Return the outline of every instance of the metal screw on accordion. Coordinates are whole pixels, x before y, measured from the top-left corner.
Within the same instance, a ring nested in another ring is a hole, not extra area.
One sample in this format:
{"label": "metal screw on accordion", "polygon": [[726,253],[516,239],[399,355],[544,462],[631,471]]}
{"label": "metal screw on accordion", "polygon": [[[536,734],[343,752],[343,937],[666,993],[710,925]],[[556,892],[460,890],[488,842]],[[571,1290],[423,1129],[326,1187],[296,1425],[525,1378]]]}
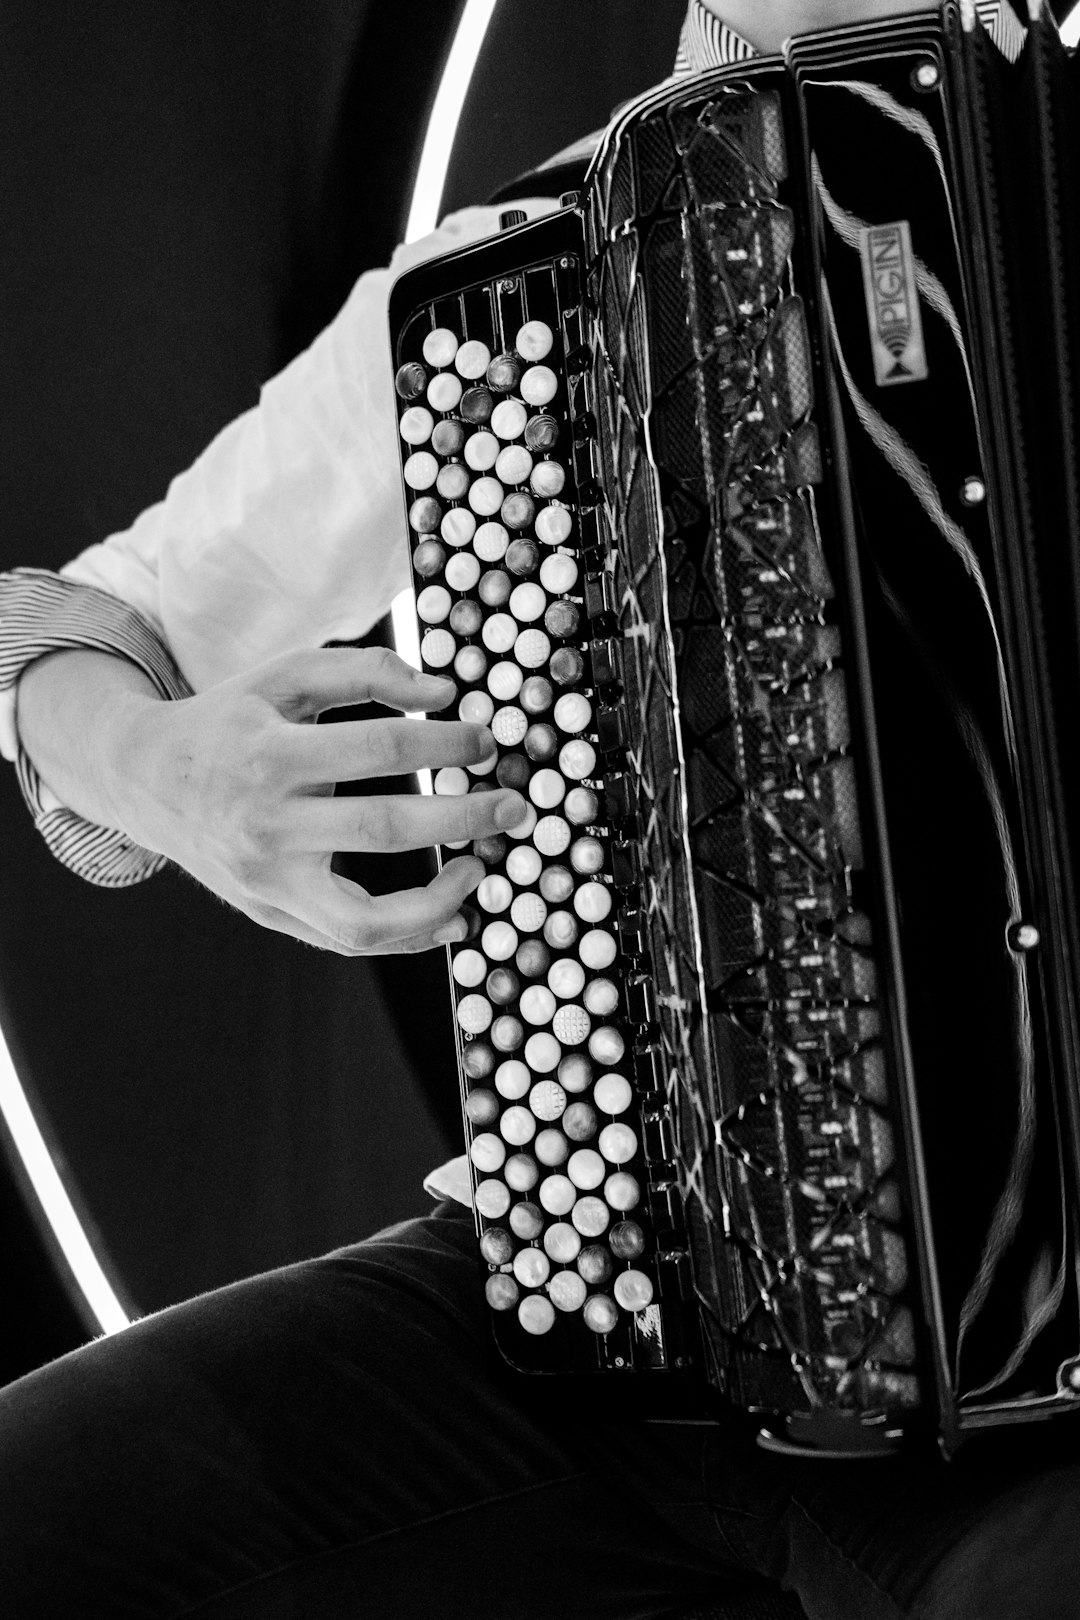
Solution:
{"label": "metal screw on accordion", "polygon": [[941,80],[940,68],[937,62],[928,58],[917,64],[912,73],[911,78],[912,86],[917,92],[928,93],[939,88]]}
{"label": "metal screw on accordion", "polygon": [[1030,923],[1019,922],[1011,925],[1007,931],[1007,942],[1010,949],[1016,953],[1025,953],[1036,948],[1040,942],[1040,936],[1038,928]]}
{"label": "metal screw on accordion", "polygon": [[975,506],[981,504],[985,501],[987,493],[985,482],[979,476],[972,476],[965,479],[961,487],[960,498],[965,506]]}
{"label": "metal screw on accordion", "polygon": [[515,278],[507,278],[499,281],[499,290],[501,293],[508,294],[512,293],[516,290],[517,282]]}

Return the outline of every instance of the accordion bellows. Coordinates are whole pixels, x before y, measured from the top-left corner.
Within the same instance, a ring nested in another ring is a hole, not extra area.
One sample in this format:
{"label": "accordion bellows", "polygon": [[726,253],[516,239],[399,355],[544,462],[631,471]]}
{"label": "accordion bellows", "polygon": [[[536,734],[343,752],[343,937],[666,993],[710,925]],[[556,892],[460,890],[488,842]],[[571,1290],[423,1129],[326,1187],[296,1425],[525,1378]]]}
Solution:
{"label": "accordion bellows", "polygon": [[[607,131],[583,195],[555,216],[406,274],[393,289],[391,320],[425,664],[459,680],[462,716],[492,724],[500,750],[494,776],[532,801],[527,823],[485,846],[473,937],[451,953],[465,1112],[474,1167],[482,1275],[499,1348],[524,1371],[618,1377],[644,1399],[726,1399],[760,1416],[765,1442],[849,1454],[928,1429],[951,1451],[972,1430],[1074,1412],[1080,1389],[1076,1226],[1080,1056],[1073,873],[1080,716],[1080,566],[1068,288],[1080,274],[1068,206],[1078,137],[1067,112],[1075,74],[1049,23],[1034,24],[1019,63],[1003,62],[966,9],[946,3],[940,16],[805,37],[779,58],[740,64],[639,97]],[[446,772],[436,791],[484,791],[491,778]]]}

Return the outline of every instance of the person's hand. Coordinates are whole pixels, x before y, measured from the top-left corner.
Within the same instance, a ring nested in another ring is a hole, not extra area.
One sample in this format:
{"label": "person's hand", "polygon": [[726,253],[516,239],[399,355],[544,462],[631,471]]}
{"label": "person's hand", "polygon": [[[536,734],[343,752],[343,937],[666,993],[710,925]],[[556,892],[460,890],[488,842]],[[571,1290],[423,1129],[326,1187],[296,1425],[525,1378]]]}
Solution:
{"label": "person's hand", "polygon": [[484,875],[484,865],[472,856],[451,860],[428,886],[376,897],[331,871],[333,852],[406,850],[481,838],[521,823],[526,809],[519,795],[503,789],[448,798],[407,795],[333,797],[334,784],[452,765],[468,767],[494,755],[494,739],[483,725],[391,717],[319,727],[311,723],[324,710],[373,700],[401,710],[440,710],[455,698],[453,680],[419,675],[390,651],[341,648],[294,652],[178,703],[134,698],[118,731],[116,778],[125,783],[115,822],[142,846],[163,854],[260,924],[346,955],[417,951],[466,935],[459,908]]}

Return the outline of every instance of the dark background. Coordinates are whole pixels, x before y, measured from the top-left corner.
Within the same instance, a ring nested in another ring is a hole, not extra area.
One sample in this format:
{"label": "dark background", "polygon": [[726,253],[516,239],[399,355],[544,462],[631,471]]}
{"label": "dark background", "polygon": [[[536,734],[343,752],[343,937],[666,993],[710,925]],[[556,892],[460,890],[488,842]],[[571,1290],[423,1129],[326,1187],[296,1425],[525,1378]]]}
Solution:
{"label": "dark background", "polygon": [[[8,0],[0,12],[0,565],[58,566],[81,548],[130,523],[228,420],[255,402],[259,387],[333,317],[360,270],[383,261],[401,235],[430,100],[460,7],[454,0],[196,0]],[[7,770],[0,787],[0,1021],[129,1305],[143,1312],[238,1276],[347,1241],[420,1207],[423,1171],[455,1150],[456,1101],[442,953],[404,963],[346,962],[257,929],[173,872],[118,894],[94,890],[65,871],[43,851]],[[611,106],[669,72],[684,1],[501,0],[468,101],[444,203],[472,203],[608,117]],[[0,1162],[0,1378],[13,1376],[86,1337],[12,1168]]]}

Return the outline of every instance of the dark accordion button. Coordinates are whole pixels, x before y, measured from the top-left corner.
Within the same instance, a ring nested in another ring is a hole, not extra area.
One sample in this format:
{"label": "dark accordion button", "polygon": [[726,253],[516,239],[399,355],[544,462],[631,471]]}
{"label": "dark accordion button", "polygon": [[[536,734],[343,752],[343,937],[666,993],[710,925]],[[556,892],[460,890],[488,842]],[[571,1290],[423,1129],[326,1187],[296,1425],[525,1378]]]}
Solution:
{"label": "dark accordion button", "polygon": [[526,789],[532,773],[531,764],[525,756],[518,754],[509,754],[500,759],[496,768],[496,777],[500,786],[517,790]]}
{"label": "dark accordion button", "polygon": [[450,629],[459,637],[471,637],[479,634],[483,620],[483,616],[480,605],[468,599],[456,602],[450,613],[449,622]]}
{"label": "dark accordion button", "polygon": [[578,633],[580,622],[580,612],[575,603],[568,601],[555,601],[547,608],[544,619],[545,628],[552,637],[564,640],[573,639]]}
{"label": "dark accordion button", "polygon": [[523,746],[528,757],[536,763],[547,763],[555,757],[559,749],[558,735],[551,726],[544,724],[535,724],[529,728],[525,736]]}
{"label": "dark accordion button", "polygon": [[581,683],[584,673],[584,659],[578,650],[563,647],[556,650],[550,659],[549,670],[552,679],[556,684],[565,686]]}
{"label": "dark accordion button", "polygon": [[519,706],[528,714],[537,715],[543,713],[551,707],[554,696],[552,685],[544,676],[530,676],[524,681],[518,696]]}
{"label": "dark accordion button", "polygon": [[486,1079],[493,1073],[497,1063],[495,1051],[489,1043],[475,1040],[466,1044],[462,1058],[462,1066],[468,1078],[474,1080]]}
{"label": "dark accordion button", "polygon": [[417,574],[424,578],[432,578],[442,571],[446,561],[446,548],[438,541],[429,538],[417,545],[413,555],[413,565]]}
{"label": "dark accordion button", "polygon": [[547,413],[542,413],[531,418],[525,428],[524,440],[527,447],[531,452],[548,452],[554,448],[559,439],[559,428],[556,419]]}
{"label": "dark accordion button", "polygon": [[487,368],[486,379],[491,388],[498,392],[507,392],[516,386],[522,376],[523,368],[521,361],[514,353],[505,352],[492,359]]}
{"label": "dark accordion button", "polygon": [[465,430],[461,422],[454,420],[442,420],[435,424],[431,437],[432,450],[437,454],[444,456],[454,456],[460,454],[465,441]]}
{"label": "dark accordion button", "polygon": [[507,1006],[514,1002],[520,993],[521,986],[519,977],[512,969],[500,967],[491,972],[486,981],[486,992],[489,999],[494,1005]]}
{"label": "dark accordion button", "polygon": [[409,520],[413,529],[420,533],[426,534],[435,532],[439,528],[443,511],[441,503],[435,497],[426,495],[420,497],[412,503],[409,514]]}
{"label": "dark accordion button", "polygon": [[400,367],[395,378],[396,391],[402,399],[411,401],[424,393],[428,382],[428,374],[424,366],[418,362],[409,362]]}
{"label": "dark accordion button", "polygon": [[506,567],[516,575],[525,577],[534,573],[539,566],[540,558],[539,548],[535,541],[524,539],[517,539],[510,544],[505,555]]}
{"label": "dark accordion button", "polygon": [[473,424],[483,424],[489,421],[494,407],[494,400],[490,389],[481,386],[468,389],[461,397],[459,408],[462,418]]}
{"label": "dark accordion button", "polygon": [[487,865],[495,865],[501,862],[505,857],[508,845],[506,837],[501,834],[495,834],[488,837],[474,841],[472,848],[472,853]]}

